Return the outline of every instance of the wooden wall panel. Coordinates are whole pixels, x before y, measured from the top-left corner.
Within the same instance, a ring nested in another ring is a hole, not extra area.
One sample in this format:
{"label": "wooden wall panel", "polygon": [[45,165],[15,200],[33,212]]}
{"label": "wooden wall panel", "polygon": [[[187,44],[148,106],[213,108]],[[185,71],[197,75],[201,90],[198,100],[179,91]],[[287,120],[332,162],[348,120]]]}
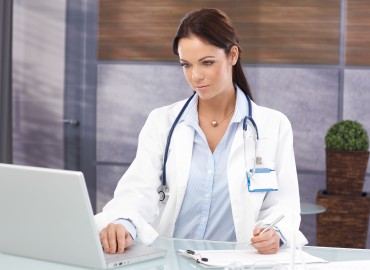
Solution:
{"label": "wooden wall panel", "polygon": [[250,0],[219,1],[203,0],[194,1],[178,0],[143,1],[131,0],[122,1],[118,0],[100,0],[99,27],[99,60],[154,60],[158,61],[177,60],[172,52],[171,43],[180,19],[188,12],[199,7],[213,7],[222,9],[230,16],[238,32],[243,51],[242,57],[243,63],[284,63],[307,64],[338,64],[339,58],[339,40],[340,0],[266,0],[262,1]]}
{"label": "wooden wall panel", "polygon": [[363,65],[370,66],[370,0],[348,0],[347,3],[347,11],[346,54],[346,65],[362,66]]}

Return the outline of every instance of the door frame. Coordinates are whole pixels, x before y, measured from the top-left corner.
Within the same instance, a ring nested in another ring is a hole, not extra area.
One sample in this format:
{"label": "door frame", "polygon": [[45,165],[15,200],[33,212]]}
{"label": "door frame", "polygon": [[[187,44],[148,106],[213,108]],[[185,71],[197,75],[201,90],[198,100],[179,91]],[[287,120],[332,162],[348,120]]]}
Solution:
{"label": "door frame", "polygon": [[72,170],[82,171],[84,175],[92,206],[94,213],[96,210],[97,187],[96,172],[96,100],[97,78],[97,44],[98,12],[99,0],[66,0],[66,19],[65,70],[64,101],[64,159],[65,169]]}

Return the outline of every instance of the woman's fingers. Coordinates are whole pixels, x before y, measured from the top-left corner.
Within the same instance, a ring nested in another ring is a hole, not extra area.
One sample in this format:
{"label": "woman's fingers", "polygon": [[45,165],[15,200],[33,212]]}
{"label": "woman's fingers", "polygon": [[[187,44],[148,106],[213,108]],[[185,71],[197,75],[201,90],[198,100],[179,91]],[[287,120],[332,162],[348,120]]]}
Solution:
{"label": "woman's fingers", "polygon": [[280,245],[280,237],[277,232],[273,229],[271,229],[262,234],[259,233],[264,229],[262,228],[256,228],[253,233],[254,235],[251,240],[252,244],[257,250],[259,253],[264,254],[270,254],[277,253],[279,249]]}
{"label": "woman's fingers", "polygon": [[130,235],[126,229],[122,224],[116,224],[110,223],[107,227],[102,230],[100,234],[100,239],[104,252],[113,254],[114,253],[123,253],[125,248],[129,247],[132,243],[133,241]]}

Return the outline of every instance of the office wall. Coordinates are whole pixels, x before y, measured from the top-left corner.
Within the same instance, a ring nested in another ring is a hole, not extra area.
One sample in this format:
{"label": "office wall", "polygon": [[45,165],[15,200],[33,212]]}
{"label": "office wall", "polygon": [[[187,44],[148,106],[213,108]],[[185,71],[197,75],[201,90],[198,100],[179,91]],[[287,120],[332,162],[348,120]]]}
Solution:
{"label": "office wall", "polygon": [[[155,108],[189,96],[191,92],[183,77],[181,68],[171,53],[170,42],[178,22],[185,10],[205,5],[223,8],[231,17],[236,19],[234,23],[242,40],[244,67],[257,104],[279,110],[286,114],[292,123],[294,134],[294,143],[302,202],[315,202],[318,190],[325,189],[325,150],[324,139],[327,129],[339,119],[352,119],[361,121],[370,134],[369,110],[370,94],[370,67],[368,43],[370,24],[365,14],[370,7],[365,1],[239,1],[234,5],[221,1],[192,1],[187,7],[184,1],[157,1],[154,10],[134,1],[127,1],[125,5],[118,1],[100,1],[97,110],[97,160],[98,210],[110,199],[117,181],[135,156],[138,133],[150,111]],[[316,245],[316,215],[303,216],[301,228],[308,238],[311,245]],[[364,190],[370,191],[370,169],[369,165]],[[370,247],[370,234],[366,246]]]}
{"label": "office wall", "polygon": [[287,61],[300,64],[326,63],[331,64],[338,60],[339,40],[340,1],[334,0],[326,0],[324,4],[321,0],[304,0],[296,1],[286,0],[264,1],[245,0],[223,1],[208,0],[204,1],[170,0],[163,0],[147,5],[133,0],[125,1],[124,6],[120,0],[100,1],[99,45],[99,60],[171,60],[176,60],[172,52],[171,41],[180,19],[185,14],[192,10],[202,7],[212,7],[221,9],[231,16],[238,31],[238,36],[243,49],[241,56],[245,61],[259,63],[263,62],[276,63]]}

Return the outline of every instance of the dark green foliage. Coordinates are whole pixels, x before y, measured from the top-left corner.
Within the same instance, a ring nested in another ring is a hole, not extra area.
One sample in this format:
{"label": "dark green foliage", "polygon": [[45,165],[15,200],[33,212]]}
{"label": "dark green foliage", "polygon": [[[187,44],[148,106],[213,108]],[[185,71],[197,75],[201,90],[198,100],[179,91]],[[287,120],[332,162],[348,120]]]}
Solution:
{"label": "dark green foliage", "polygon": [[328,131],[325,138],[326,149],[332,150],[353,151],[367,151],[369,147],[369,140],[368,135],[366,131],[361,124],[356,121],[348,120],[343,120],[333,125]]}

